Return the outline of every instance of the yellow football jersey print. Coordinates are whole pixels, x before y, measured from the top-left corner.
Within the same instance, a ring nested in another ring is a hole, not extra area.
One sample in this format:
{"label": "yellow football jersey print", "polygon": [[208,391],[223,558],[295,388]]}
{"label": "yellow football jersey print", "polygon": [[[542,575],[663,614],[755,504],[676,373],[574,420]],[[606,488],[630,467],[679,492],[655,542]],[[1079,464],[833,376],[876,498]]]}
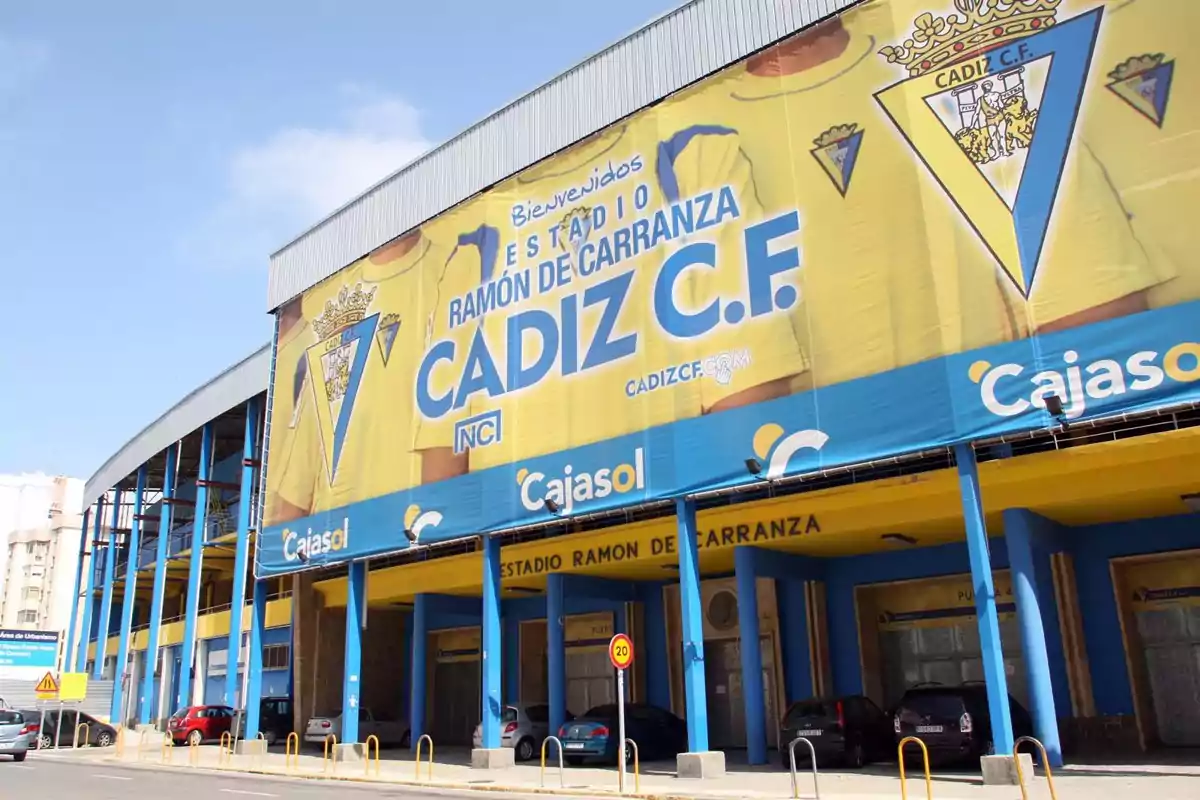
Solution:
{"label": "yellow football jersey print", "polygon": [[[703,308],[716,297],[745,297],[743,226],[760,218],[747,163],[732,138],[713,130],[662,127],[660,117],[649,115],[641,120],[616,126],[473,201],[469,217],[478,227],[468,226],[458,240],[442,283],[461,294],[496,279],[508,270],[531,267],[537,275],[540,263],[566,255],[571,279],[503,311],[494,310],[464,324],[451,327],[445,298],[436,311],[434,340],[453,339],[458,349],[454,364],[440,367],[437,380],[459,379],[469,341],[481,330],[498,370],[506,369],[508,320],[528,310],[545,311],[561,322],[563,303],[573,305],[577,313],[573,368],[565,368],[562,347],[552,371],[534,385],[494,397],[481,390],[455,403],[457,417],[495,410],[501,412],[503,442],[469,452],[472,471],[621,436],[701,414],[745,389],[801,373],[806,365],[785,314],[770,314],[735,325],[724,324],[696,339],[676,339],[658,328],[653,308],[654,280],[664,259],[685,243],[707,241],[717,245],[716,269],[689,268],[676,286],[676,301],[689,309]],[[601,241],[671,205],[704,193],[716,193],[724,186],[736,198],[740,218],[630,255],[614,263],[600,264]],[[703,361],[737,351],[749,354],[729,372],[638,392],[640,380],[667,367]],[[583,200],[561,204],[554,212],[515,229],[513,209],[548,205],[571,187],[591,185],[590,178],[614,169],[623,177],[594,187]],[[617,278],[628,281],[612,331],[603,334],[602,318],[609,303],[584,301],[584,290]],[[584,368],[588,350],[598,333],[628,344],[628,355],[594,368]],[[452,431],[444,418],[423,421],[417,448],[452,445]],[[511,268],[505,255],[513,242],[523,257]],[[527,257],[529,236],[538,235],[538,254]],[[537,348],[524,354],[524,363],[536,359]]]}
{"label": "yellow football jersey print", "polygon": [[[359,290],[370,298],[363,318],[377,320],[346,354],[351,363],[358,348],[368,348],[357,380],[349,378],[340,402],[331,390],[313,384],[297,430],[297,452],[304,450],[309,460],[319,466],[314,475],[298,469],[279,488],[281,496],[289,503],[316,513],[409,488],[420,482],[420,455],[413,452],[414,408],[413,379],[427,339],[431,311],[445,255],[437,243],[422,235],[416,235],[406,251],[391,258],[388,247],[344,270],[313,291],[313,309],[338,298],[342,292]],[[320,342],[311,334],[307,351],[310,381],[332,380],[332,371],[322,358],[329,349],[327,341],[340,335],[340,330]],[[339,433],[342,404],[352,403]],[[322,402],[329,408],[322,421]]]}
{"label": "yellow football jersey print", "polygon": [[297,495],[295,486],[313,486],[320,469],[320,455],[312,448],[316,443],[301,422],[305,407],[312,402],[308,379],[308,360],[305,352],[313,339],[307,320],[299,319],[286,330],[280,331],[276,349],[275,380],[272,395],[272,406],[270,448],[266,466],[266,484],[267,500],[264,511],[264,525],[274,524],[282,513],[278,499],[307,510],[311,506],[311,491]]}
{"label": "yellow football jersey print", "polygon": [[[1190,220],[1200,196],[1200,65],[1189,55],[1200,40],[1200,4],[1190,0],[1114,0],[1102,3],[1104,15],[1097,50],[1092,63],[1090,94],[1082,121],[1082,141],[1095,155],[1117,193],[1140,243],[1167,279],[1148,293],[1153,308],[1200,298],[1200,228]],[[1063,13],[1074,13],[1096,5],[1072,1]]]}

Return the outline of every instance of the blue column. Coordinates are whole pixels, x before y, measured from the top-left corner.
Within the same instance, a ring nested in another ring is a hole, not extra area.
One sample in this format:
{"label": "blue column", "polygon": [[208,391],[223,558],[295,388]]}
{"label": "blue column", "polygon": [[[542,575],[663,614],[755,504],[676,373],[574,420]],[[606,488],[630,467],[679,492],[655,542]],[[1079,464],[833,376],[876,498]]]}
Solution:
{"label": "blue column", "polygon": [[409,710],[411,747],[415,748],[420,737],[424,732],[425,711],[427,692],[426,676],[428,632],[428,596],[424,594],[417,594],[414,599],[413,611],[411,617],[411,673]]}
{"label": "blue column", "polygon": [[547,649],[549,724],[550,734],[557,736],[559,729],[566,720],[565,617],[564,575],[557,573],[547,575],[546,593]]}
{"label": "blue column", "polygon": [[349,564],[344,662],[344,675],[341,734],[343,743],[358,742],[359,722],[358,712],[361,693],[361,661],[362,627],[366,612],[366,599],[365,590],[367,565],[365,561],[354,561]]}
{"label": "blue column", "polygon": [[[122,713],[125,690],[125,676],[128,671],[129,640],[131,633],[136,595],[136,585],[140,547],[141,523],[140,517],[143,511],[143,495],[145,487],[147,469],[144,463],[138,470],[137,475],[131,531],[126,550],[127,554],[116,677],[114,687],[110,719],[123,726],[126,721]],[[134,687],[130,686],[129,693],[134,693]]]}
{"label": "blue column", "polygon": [[1058,728],[1053,686],[1035,568],[1034,533],[1031,524],[1032,513],[1023,509],[1007,509],[1003,516],[1005,537],[1009,558],[1024,660],[1027,676],[1035,734],[1045,747],[1052,766],[1062,766],[1062,754]]}
{"label": "blue column", "polygon": [[213,426],[210,422],[205,424],[202,430],[198,476],[196,481],[195,510],[191,535],[184,635],[182,646],[180,678],[176,696],[176,708],[185,708],[191,704],[192,681],[195,674],[195,645],[196,625],[199,609],[208,498],[208,482],[210,478],[213,444]]}
{"label": "blue column", "polygon": [[[245,731],[243,735],[246,740],[254,740],[259,732],[262,689],[262,641],[265,625],[268,585],[266,580],[256,580],[253,584],[253,595],[247,659],[247,672],[246,693],[243,699],[243,706],[245,710]],[[236,670],[236,657],[231,655],[228,669]]]}
{"label": "blue column", "polygon": [[970,442],[954,446],[957,466],[981,647],[983,667],[992,729],[992,740],[996,754],[1012,753],[1013,737],[1004,661],[1000,636],[986,526],[983,510],[974,451]]}
{"label": "blue column", "polygon": [[120,526],[120,517],[122,494],[121,489],[115,489],[113,493],[110,528],[105,550],[103,585],[95,660],[93,668],[93,678],[102,680],[104,672],[104,663],[107,652],[107,644],[110,632],[113,585],[115,581],[116,555],[118,530]]}
{"label": "blue column", "polygon": [[756,585],[756,552],[752,547],[741,546],[735,548],[734,557],[737,592],[740,639],[740,648],[747,743],[747,758],[750,765],[767,764],[767,740],[759,620]]}
{"label": "blue column", "polygon": [[95,574],[98,554],[97,547],[100,540],[104,503],[104,495],[97,499],[96,512],[93,522],[92,544],[87,567],[81,629],[80,646],[76,656],[75,671],[80,673],[85,672],[91,631],[92,616],[94,609]]}
{"label": "blue column", "polygon": [[256,396],[247,402],[239,505],[236,550],[231,605],[229,640],[229,655],[223,701],[227,706],[237,697],[238,683],[237,657],[242,636],[242,610],[245,603],[245,589],[250,535],[249,531],[252,515],[251,500],[257,463],[256,456],[259,400]]}
{"label": "blue column", "polygon": [[70,671],[78,641],[83,640],[83,648],[86,649],[86,630],[76,637],[76,628],[78,620],[78,611],[80,603],[80,592],[83,575],[83,568],[87,553],[87,544],[88,530],[91,510],[90,507],[83,511],[80,537],[79,558],[78,558],[72,595],[73,600],[70,611],[69,625],[65,640],[65,650],[61,667],[61,671],[65,672]]}
{"label": "blue column", "polygon": [[679,557],[679,572],[683,643],[683,661],[686,719],[690,752],[705,752],[709,751],[704,658],[704,648],[699,569],[696,536],[697,531],[695,501],[688,498],[676,499],[677,531],[677,546]]}
{"label": "blue column", "polygon": [[[178,443],[167,447],[159,518],[159,528],[156,546],[156,557],[144,675],[141,693],[139,723],[144,725],[150,723],[152,710],[157,702],[155,675],[160,670],[159,643],[166,580],[168,544],[172,513],[172,500],[174,496],[178,458]],[[174,713],[173,709],[165,714]]]}
{"label": "blue column", "polygon": [[501,603],[500,566],[500,542],[498,538],[485,536],[482,540],[483,544],[482,613],[481,617],[482,637],[481,665],[482,679],[481,705],[482,733],[482,749],[495,749],[501,746],[500,724],[502,713],[501,695],[502,689],[502,641],[500,621]]}

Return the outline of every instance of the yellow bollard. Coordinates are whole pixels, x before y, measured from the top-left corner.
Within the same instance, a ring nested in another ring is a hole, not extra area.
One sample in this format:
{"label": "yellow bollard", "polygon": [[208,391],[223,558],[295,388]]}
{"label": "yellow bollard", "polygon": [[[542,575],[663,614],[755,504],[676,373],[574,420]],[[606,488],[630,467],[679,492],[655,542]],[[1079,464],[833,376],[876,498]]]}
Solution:
{"label": "yellow bollard", "polygon": [[635,793],[640,794],[640,777],[639,754],[639,750],[636,742],[631,739],[627,738],[623,741],[633,746],[634,766],[635,788]]}
{"label": "yellow bollard", "polygon": [[79,723],[75,728],[74,733],[73,748],[76,749],[79,747],[79,729],[84,729],[85,733],[83,742],[86,745],[90,743],[90,726],[86,723]]}
{"label": "yellow bollard", "polygon": [[160,757],[163,764],[172,763],[172,752],[174,748],[174,742],[172,738],[169,734],[164,734]]}
{"label": "yellow bollard", "polygon": [[331,733],[324,739],[323,774],[331,774],[329,760],[332,751],[333,761],[332,773],[336,775],[336,766],[337,754],[336,750],[337,744],[337,736]]}
{"label": "yellow bollard", "polygon": [[904,748],[907,743],[914,742],[920,746],[923,754],[924,773],[927,792],[927,800],[932,800],[932,787],[928,751],[926,746],[920,738],[913,736],[902,738],[898,746],[898,755],[902,800],[907,800],[906,779],[904,761]]}
{"label": "yellow bollard", "polygon": [[256,741],[263,741],[261,752],[256,753],[257,758],[252,757],[251,769],[256,763],[261,770],[265,762],[265,757],[268,751],[268,743],[264,733],[260,731],[256,737]]}
{"label": "yellow bollard", "polygon": [[[296,732],[289,733],[286,741],[285,760],[285,772],[290,771],[293,766],[299,769],[299,738]],[[292,746],[295,741],[295,746],[294,751]],[[293,756],[295,760],[293,765]]]}
{"label": "yellow bollard", "polygon": [[189,766],[199,766],[199,744],[190,738],[187,739],[188,751],[188,762]]}
{"label": "yellow bollard", "polygon": [[380,743],[378,738],[374,735],[369,735],[365,741],[364,766],[364,773],[366,777],[370,777],[370,766],[371,744],[374,740],[375,750],[375,774],[377,778],[380,776]]}
{"label": "yellow bollard", "polygon": [[1013,754],[1015,767],[1022,796],[1022,800],[1028,800],[1027,792],[1018,752],[1020,745],[1024,742],[1033,743],[1039,749],[1046,776],[1051,800],[1057,800],[1056,792],[1053,783],[1052,772],[1044,745],[1036,738],[1029,736],[1024,736],[1017,739],[1014,743]]}
{"label": "yellow bollard", "polygon": [[151,730],[145,730],[140,734],[137,749],[137,760],[141,762],[143,752],[147,739],[151,734]]}
{"label": "yellow bollard", "polygon": [[117,730],[115,745],[115,751],[117,759],[122,759],[125,751],[125,728],[120,726]]}
{"label": "yellow bollard", "polygon": [[555,736],[547,736],[543,741],[541,749],[540,787],[545,789],[546,746],[552,741],[555,742],[559,762],[560,788],[565,788],[565,782],[563,760],[563,749],[561,741]]}
{"label": "yellow bollard", "polygon": [[418,740],[416,752],[415,767],[415,778],[420,781],[420,769],[422,746],[423,742],[428,741],[429,747],[429,756],[427,776],[431,781],[434,755],[434,746],[432,738],[427,734],[423,734]]}
{"label": "yellow bollard", "polygon": [[221,734],[218,753],[218,767],[222,766],[227,763],[231,763],[233,752],[234,739],[231,733],[227,731]]}

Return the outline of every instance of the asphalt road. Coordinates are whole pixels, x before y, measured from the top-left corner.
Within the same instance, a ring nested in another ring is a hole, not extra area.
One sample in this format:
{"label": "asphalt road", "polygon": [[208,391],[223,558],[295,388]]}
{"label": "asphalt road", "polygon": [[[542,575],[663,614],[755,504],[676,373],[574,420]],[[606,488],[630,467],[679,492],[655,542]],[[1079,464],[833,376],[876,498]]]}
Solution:
{"label": "asphalt road", "polygon": [[[498,795],[392,786],[382,787],[343,782],[326,782],[298,779],[290,780],[259,776],[185,772],[181,770],[156,770],[95,763],[77,763],[61,760],[38,760],[33,752],[25,762],[19,765],[0,755],[0,798],[85,798],[89,800],[160,800],[164,798],[203,798],[207,800],[257,800],[261,798],[301,798],[305,800],[344,800],[348,796],[365,800],[429,800],[433,798],[471,798],[481,800]],[[513,794],[507,797],[531,797]]]}

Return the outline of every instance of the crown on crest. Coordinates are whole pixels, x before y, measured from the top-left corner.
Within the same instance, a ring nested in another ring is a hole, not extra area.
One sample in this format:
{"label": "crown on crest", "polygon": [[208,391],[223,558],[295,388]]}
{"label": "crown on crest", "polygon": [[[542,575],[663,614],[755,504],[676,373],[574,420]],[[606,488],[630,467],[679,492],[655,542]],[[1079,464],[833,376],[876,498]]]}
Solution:
{"label": "crown on crest", "polygon": [[885,46],[878,51],[890,63],[896,63],[908,69],[910,77],[915,77],[979,51],[993,48],[1051,27],[1061,0],[953,0],[956,11],[942,17],[926,12],[915,18],[912,36],[897,46]]}
{"label": "crown on crest", "polygon": [[857,129],[857,124],[852,123],[848,124],[835,125],[813,140],[815,145],[819,148],[823,148],[845,139],[853,135]]}
{"label": "crown on crest", "polygon": [[1121,63],[1114,69],[1108,73],[1109,77],[1116,81],[1122,81],[1145,72],[1152,70],[1161,65],[1164,59],[1164,54],[1160,53],[1132,57]]}
{"label": "crown on crest", "polygon": [[315,332],[320,339],[324,339],[351,325],[364,320],[375,291],[374,286],[365,292],[360,282],[352,290],[344,286],[340,291],[336,299],[327,300],[322,313],[313,320],[312,325]]}

